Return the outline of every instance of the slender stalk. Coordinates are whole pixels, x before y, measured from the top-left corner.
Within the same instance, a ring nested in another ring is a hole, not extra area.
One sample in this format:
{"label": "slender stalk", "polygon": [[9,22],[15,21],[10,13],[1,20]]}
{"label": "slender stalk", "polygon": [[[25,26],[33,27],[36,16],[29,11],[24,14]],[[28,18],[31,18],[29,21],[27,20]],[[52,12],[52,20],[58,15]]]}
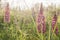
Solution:
{"label": "slender stalk", "polygon": [[50,20],[48,22],[49,27],[49,31],[48,34],[49,32],[48,40],[51,40],[51,27],[52,29],[51,23],[52,19],[51,21],[52,17],[50,16],[48,16],[48,20],[50,17]]}
{"label": "slender stalk", "polygon": [[48,40],[50,40],[51,30],[51,23],[50,22],[52,21],[49,21],[49,35]]}

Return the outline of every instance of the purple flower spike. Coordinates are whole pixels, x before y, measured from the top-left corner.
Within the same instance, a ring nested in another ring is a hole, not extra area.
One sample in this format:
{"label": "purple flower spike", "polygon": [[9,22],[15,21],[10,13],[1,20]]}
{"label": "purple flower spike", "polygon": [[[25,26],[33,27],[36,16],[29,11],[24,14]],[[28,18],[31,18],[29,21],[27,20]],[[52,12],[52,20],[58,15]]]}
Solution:
{"label": "purple flower spike", "polygon": [[10,20],[10,12],[9,8],[9,4],[8,2],[5,8],[5,13],[4,18],[4,22],[8,22],[9,24]]}
{"label": "purple flower spike", "polygon": [[41,2],[41,4],[40,11],[38,15],[37,22],[37,29],[40,34],[42,28],[42,32],[45,33],[46,31],[46,29],[45,18],[43,14],[43,6]]}
{"label": "purple flower spike", "polygon": [[56,24],[57,22],[57,15],[55,14],[52,20],[52,32],[54,29],[56,25],[55,34],[58,34],[58,28]]}

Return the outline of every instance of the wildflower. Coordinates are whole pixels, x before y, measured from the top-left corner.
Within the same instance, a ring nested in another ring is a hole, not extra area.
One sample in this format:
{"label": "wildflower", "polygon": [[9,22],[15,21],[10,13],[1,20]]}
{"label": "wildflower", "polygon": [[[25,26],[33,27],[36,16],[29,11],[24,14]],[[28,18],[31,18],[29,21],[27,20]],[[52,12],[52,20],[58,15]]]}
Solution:
{"label": "wildflower", "polygon": [[38,15],[37,24],[38,33],[39,31],[40,33],[42,28],[42,32],[45,33],[46,29],[45,18],[43,14],[43,7],[41,3],[40,11]]}
{"label": "wildflower", "polygon": [[5,13],[4,18],[4,22],[10,22],[10,12],[9,8],[9,4],[8,2],[5,8]]}
{"label": "wildflower", "polygon": [[[57,24],[57,15],[55,13],[54,16],[52,20],[52,30],[54,30],[55,29],[55,33],[57,34],[58,32],[58,28],[56,24]],[[56,27],[56,29],[55,28]]]}

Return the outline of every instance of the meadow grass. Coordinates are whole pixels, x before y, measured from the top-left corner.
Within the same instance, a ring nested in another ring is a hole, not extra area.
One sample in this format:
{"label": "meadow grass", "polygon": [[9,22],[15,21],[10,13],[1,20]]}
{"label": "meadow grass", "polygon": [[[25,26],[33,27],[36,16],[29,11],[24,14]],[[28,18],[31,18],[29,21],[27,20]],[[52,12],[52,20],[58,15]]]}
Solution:
{"label": "meadow grass", "polygon": [[4,17],[2,11],[0,13],[2,13],[2,16],[0,16],[0,40],[60,40],[60,20],[59,22],[60,18],[60,17],[58,17],[58,21],[57,24],[59,29],[59,33],[56,35],[53,31],[52,33],[51,26],[52,28],[51,23],[52,19],[51,21],[51,16],[49,16],[45,19],[47,19],[46,22],[46,31],[43,35],[43,33],[39,33],[37,30],[36,20],[35,22],[34,19],[31,15],[29,16],[25,16],[21,15],[24,17],[20,18],[22,17],[18,15],[17,19],[16,17],[17,23],[18,21],[17,25],[14,20],[16,20],[14,19],[17,15],[15,17],[14,14],[15,12],[11,12],[11,14],[14,13],[12,14],[14,15],[10,15],[11,20],[10,18],[10,23],[4,23],[4,19],[3,21]]}

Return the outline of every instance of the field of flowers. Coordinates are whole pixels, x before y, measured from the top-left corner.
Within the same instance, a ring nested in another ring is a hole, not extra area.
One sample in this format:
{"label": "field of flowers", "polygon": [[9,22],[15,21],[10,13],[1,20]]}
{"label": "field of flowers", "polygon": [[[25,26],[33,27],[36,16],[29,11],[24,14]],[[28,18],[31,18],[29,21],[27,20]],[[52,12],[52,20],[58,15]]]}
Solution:
{"label": "field of flowers", "polygon": [[[49,10],[48,11],[46,10],[43,12],[43,10],[42,10],[42,4],[39,13],[37,13],[38,15],[35,16],[34,14],[32,15],[32,11],[31,10],[18,11],[18,10],[15,10],[13,9],[13,10],[10,10],[10,22],[8,23],[7,22],[4,22],[4,14],[6,13],[4,11],[3,9],[0,9],[0,40],[60,40],[60,14],[57,13],[57,15],[55,13],[56,10],[54,10],[53,13],[52,10]],[[53,23],[55,21],[56,23],[55,24]],[[43,15],[43,13],[47,13]],[[56,21],[56,20],[58,20]],[[56,27],[56,26],[58,26]],[[58,9],[57,9],[58,10]],[[59,10],[60,10],[60,9]],[[33,10],[34,11],[34,10]],[[54,19],[55,19],[55,20]],[[37,20],[37,21],[36,20]],[[43,22],[42,21],[43,21]],[[41,23],[42,22],[42,23]]]}

